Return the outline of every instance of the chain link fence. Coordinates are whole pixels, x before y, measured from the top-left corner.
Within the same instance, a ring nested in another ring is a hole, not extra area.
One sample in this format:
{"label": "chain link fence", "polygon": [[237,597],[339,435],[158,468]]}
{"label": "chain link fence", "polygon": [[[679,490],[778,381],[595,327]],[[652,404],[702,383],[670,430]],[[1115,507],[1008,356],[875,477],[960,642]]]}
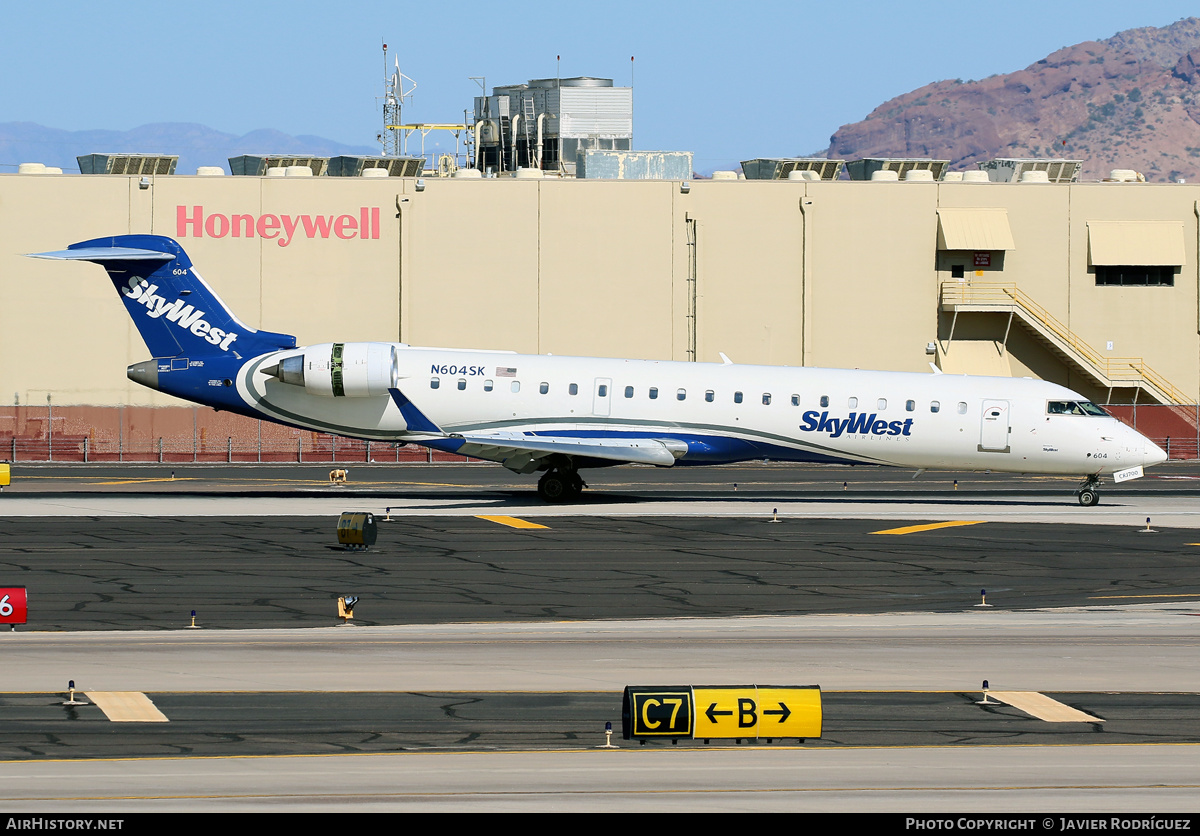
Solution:
{"label": "chain link fence", "polygon": [[15,462],[39,462],[286,463],[420,463],[473,461],[469,457],[433,451],[418,446],[380,441],[365,441],[293,428],[202,407],[96,407],[83,406],[51,407],[0,407],[0,459]]}

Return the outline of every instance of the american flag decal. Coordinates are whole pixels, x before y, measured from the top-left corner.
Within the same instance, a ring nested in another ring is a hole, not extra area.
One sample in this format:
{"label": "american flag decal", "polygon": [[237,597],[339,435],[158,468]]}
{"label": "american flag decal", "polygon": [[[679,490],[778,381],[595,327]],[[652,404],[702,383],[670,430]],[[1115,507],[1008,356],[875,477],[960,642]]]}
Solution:
{"label": "american flag decal", "polygon": [[515,377],[518,369],[511,367],[497,367],[495,373],[495,377]]}

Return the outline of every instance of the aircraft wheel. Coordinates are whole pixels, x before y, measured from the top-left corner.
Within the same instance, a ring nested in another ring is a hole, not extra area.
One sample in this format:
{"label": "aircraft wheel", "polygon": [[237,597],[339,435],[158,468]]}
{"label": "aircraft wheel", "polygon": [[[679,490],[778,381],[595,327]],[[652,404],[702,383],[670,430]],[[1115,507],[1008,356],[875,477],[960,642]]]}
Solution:
{"label": "aircraft wheel", "polygon": [[567,489],[567,496],[571,499],[577,499],[581,494],[584,487],[584,483],[582,479],[577,473],[573,472],[566,477]]}
{"label": "aircraft wheel", "polygon": [[1100,499],[1098,492],[1092,489],[1083,489],[1078,494],[1078,499],[1080,506],[1089,507],[1097,505]]}
{"label": "aircraft wheel", "polygon": [[562,476],[554,471],[543,476],[538,483],[538,494],[544,501],[552,503],[560,502],[570,498],[568,481]]}

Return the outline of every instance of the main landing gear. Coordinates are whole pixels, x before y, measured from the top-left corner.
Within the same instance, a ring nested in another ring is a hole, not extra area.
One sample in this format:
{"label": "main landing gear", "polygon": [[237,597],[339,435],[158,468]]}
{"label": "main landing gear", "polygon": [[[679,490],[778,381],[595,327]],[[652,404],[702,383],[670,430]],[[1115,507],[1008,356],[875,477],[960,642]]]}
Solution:
{"label": "main landing gear", "polygon": [[540,478],[537,489],[540,497],[545,501],[551,503],[568,502],[577,499],[586,485],[575,469],[555,467],[549,470]]}
{"label": "main landing gear", "polygon": [[1093,474],[1088,476],[1084,479],[1076,490],[1076,496],[1080,506],[1089,507],[1097,505],[1100,501],[1099,490],[1100,481],[1099,476]]}

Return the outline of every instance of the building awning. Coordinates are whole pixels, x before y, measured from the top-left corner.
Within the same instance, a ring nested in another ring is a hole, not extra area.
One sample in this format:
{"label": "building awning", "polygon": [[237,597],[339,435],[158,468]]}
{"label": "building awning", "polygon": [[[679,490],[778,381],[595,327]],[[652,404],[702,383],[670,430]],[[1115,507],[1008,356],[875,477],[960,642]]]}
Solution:
{"label": "building awning", "polygon": [[1016,250],[1008,220],[1007,210],[1002,208],[938,208],[938,250],[981,250],[985,251]]}
{"label": "building awning", "polygon": [[1186,262],[1183,223],[1179,221],[1088,221],[1089,258],[1092,266],[1183,266]]}

